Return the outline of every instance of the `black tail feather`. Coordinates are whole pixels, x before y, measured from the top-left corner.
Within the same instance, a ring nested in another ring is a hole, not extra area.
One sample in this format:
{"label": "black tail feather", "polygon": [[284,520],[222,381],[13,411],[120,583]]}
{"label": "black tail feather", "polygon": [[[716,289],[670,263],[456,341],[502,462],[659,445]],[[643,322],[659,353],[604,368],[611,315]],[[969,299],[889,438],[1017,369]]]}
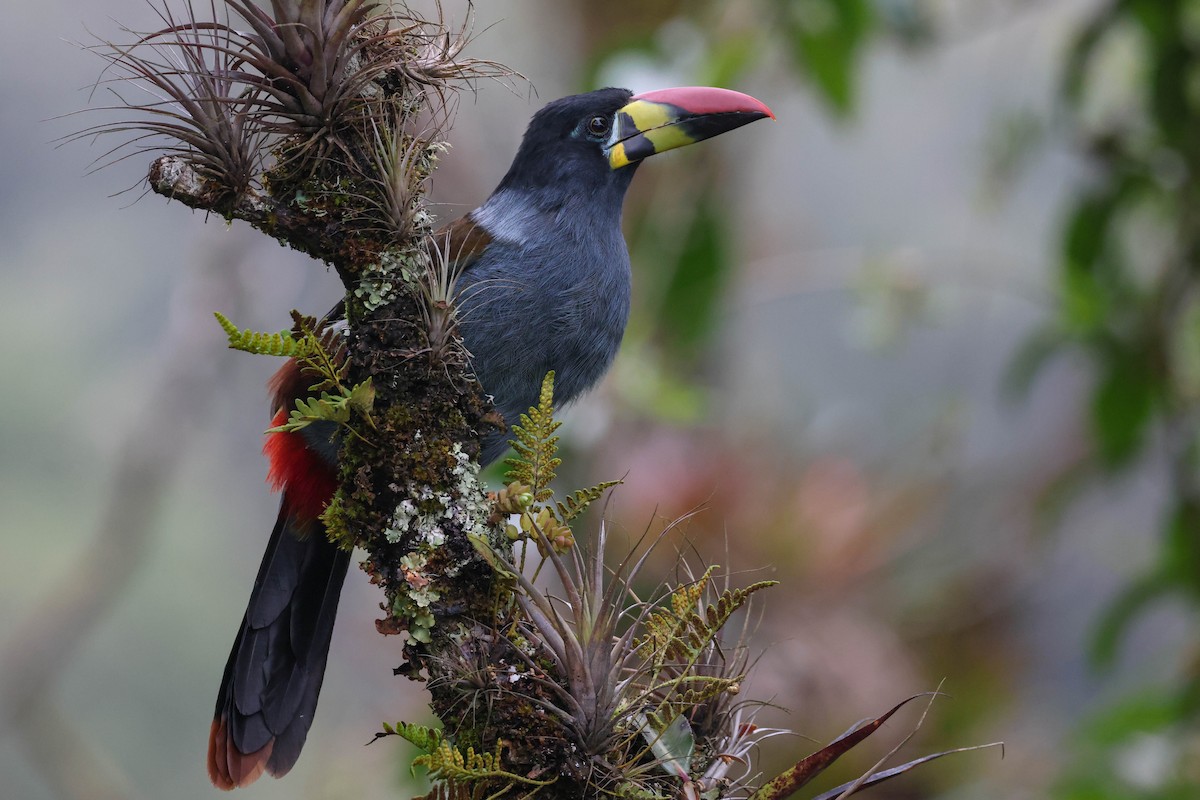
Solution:
{"label": "black tail feather", "polygon": [[284,502],[257,576],[246,612],[226,666],[219,691],[209,746],[209,773],[215,785],[227,789],[253,782],[264,770],[278,777],[289,771],[299,756],[314,714],[323,677],[341,590],[351,555],[328,541],[319,523],[303,525],[289,515]]}

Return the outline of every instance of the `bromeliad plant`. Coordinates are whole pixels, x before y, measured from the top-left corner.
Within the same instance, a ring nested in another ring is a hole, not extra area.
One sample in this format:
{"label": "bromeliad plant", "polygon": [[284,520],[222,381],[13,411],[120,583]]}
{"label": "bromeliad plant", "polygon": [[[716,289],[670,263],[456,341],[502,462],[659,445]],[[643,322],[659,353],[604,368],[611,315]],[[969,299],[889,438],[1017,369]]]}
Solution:
{"label": "bromeliad plant", "polygon": [[[559,465],[551,372],[544,382],[539,403],[515,426],[506,487],[492,496],[497,514],[517,519],[506,528],[517,549],[499,548],[481,536],[472,541],[501,579],[486,638],[464,643],[452,659],[442,662],[430,686],[435,711],[446,727],[442,731],[407,723],[384,725],[377,737],[401,736],[422,750],[412,766],[426,768],[434,786],[422,800],[511,796],[559,798],[582,797],[779,800],[793,795],[915,698],[909,698],[878,718],[862,723],[768,782],[751,764],[759,743],[789,731],[755,725],[755,715],[767,704],[740,698],[751,664],[747,642],[751,597],[776,583],[764,580],[739,589],[715,579],[716,565],[680,584],[642,597],[636,588],[649,555],[683,520],[670,524],[645,547],[637,547],[613,568],[607,568],[608,526],[601,521],[592,547],[578,545],[569,524],[619,481],[605,482],[555,502],[550,484]],[[948,753],[939,753],[886,770],[881,763],[859,779],[820,796],[829,800],[881,782]],[[557,597],[538,588],[538,574],[548,566],[562,593]],[[725,627],[738,615],[744,621],[732,642]],[[541,559],[533,565],[533,548]]]}
{"label": "bromeliad plant", "polygon": [[[182,18],[168,4],[153,7],[164,27],[146,33],[123,29],[134,41],[123,45],[105,41],[88,48],[108,63],[96,85],[116,98],[111,110],[137,115],[87,128],[71,137],[115,136],[122,140],[109,155],[171,152],[212,180],[212,188],[235,196],[253,187],[272,158],[298,159],[297,170],[320,170],[325,162],[353,167],[363,156],[364,134],[384,119],[383,109],[394,105],[403,124],[429,105],[422,92],[432,89],[443,109],[448,88],[458,82],[509,74],[499,64],[461,57],[470,36],[466,25],[452,32],[440,21],[433,23],[373,0],[271,0],[270,12],[247,0],[227,0],[189,3]],[[129,89],[149,95],[150,100],[133,99]],[[336,149],[345,160],[328,158]]]}

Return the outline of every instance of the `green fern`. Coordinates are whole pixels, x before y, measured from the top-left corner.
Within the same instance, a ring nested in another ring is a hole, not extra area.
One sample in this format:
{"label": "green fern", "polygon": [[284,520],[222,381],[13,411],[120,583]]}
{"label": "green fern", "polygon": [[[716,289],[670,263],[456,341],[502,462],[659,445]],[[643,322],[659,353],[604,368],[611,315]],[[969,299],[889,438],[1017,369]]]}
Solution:
{"label": "green fern", "polygon": [[367,380],[342,393],[334,394],[323,392],[318,397],[298,398],[287,422],[267,432],[292,432],[297,431],[317,421],[329,421],[341,424],[347,424],[355,412],[368,418],[372,409],[374,400],[374,391],[370,377]]}
{"label": "green fern", "polygon": [[215,317],[227,336],[230,348],[254,354],[284,357],[300,357],[308,354],[307,337],[297,339],[288,330],[274,333],[258,332],[251,329],[240,329],[225,316],[219,312],[214,312]]}
{"label": "green fern", "polygon": [[349,389],[342,387],[337,395],[323,390],[319,397],[298,398],[285,423],[266,430],[268,433],[287,432],[297,432],[316,422],[323,421],[334,422],[365,442],[369,441],[349,424],[354,413],[360,416],[373,428],[374,422],[371,416],[375,394],[371,378]]}
{"label": "green fern", "polygon": [[241,329],[220,312],[213,313],[228,338],[230,348],[254,354],[295,358],[306,373],[318,379],[308,390],[313,393],[336,389],[340,394],[349,394],[343,383],[349,369],[342,351],[342,333],[335,328],[322,326],[322,321],[294,310],[290,313],[294,322],[292,330],[275,333],[258,332],[251,329]]}
{"label": "green fern", "polygon": [[[522,513],[520,527],[510,526],[511,538],[525,538],[536,521],[551,542],[557,537],[546,531],[565,529],[608,489],[623,481],[606,481],[591,487],[575,491],[563,500],[551,503],[554,493],[551,486],[561,462],[557,455],[559,438],[556,433],[561,423],[554,418],[553,392],[555,372],[549,371],[544,378],[537,405],[521,416],[520,423],[512,426],[514,438],[509,442],[517,455],[506,460],[508,487],[516,487],[497,496],[497,512],[502,513]],[[516,493],[518,487],[523,501],[519,510],[507,495]],[[564,541],[570,537],[560,536]]]}
{"label": "green fern", "polygon": [[583,513],[591,503],[600,498],[604,492],[615,486],[623,484],[623,480],[614,480],[612,481],[605,481],[586,489],[578,490],[563,501],[556,502],[556,506],[560,520],[564,523],[568,523]]}
{"label": "green fern", "polygon": [[517,482],[530,486],[536,503],[546,503],[554,495],[550,485],[556,476],[555,471],[562,461],[557,456],[559,436],[555,435],[561,423],[554,419],[553,393],[555,371],[549,371],[543,381],[537,406],[530,408],[528,414],[521,414],[520,423],[512,426],[514,437],[510,442],[516,453],[515,457],[506,460],[507,472],[506,479],[508,483]]}
{"label": "green fern", "polygon": [[304,345],[303,350],[296,358],[305,372],[320,379],[308,388],[312,393],[335,389],[346,395],[352,393],[343,384],[349,371],[349,364],[345,357],[341,332],[332,327],[322,328],[322,321],[292,309],[293,336],[300,336]]}
{"label": "green fern", "polygon": [[497,780],[537,787],[547,786],[555,781],[540,781],[506,771],[501,766],[501,755],[499,746],[495,753],[478,753],[470,746],[464,753],[443,740],[433,751],[417,757],[413,762],[413,767],[422,766],[428,769],[431,779],[450,785],[469,785],[476,782]]}
{"label": "green fern", "polygon": [[719,647],[720,632],[732,615],[746,604],[752,594],[777,583],[773,581],[762,581],[740,589],[726,589],[718,594],[715,601],[705,604],[703,600],[718,566],[708,568],[700,578],[673,590],[666,606],[649,615],[643,622],[642,635],[636,638],[633,647],[645,657],[643,692],[647,698],[654,698],[639,713],[642,719],[638,726],[641,733],[654,750],[665,746],[661,740],[676,722],[684,721],[696,710],[724,694],[736,694],[744,676],[737,673],[706,674],[696,666],[705,662],[713,647]]}
{"label": "green fern", "polygon": [[700,601],[713,573],[717,568],[714,564],[697,581],[677,588],[670,596],[670,610],[664,609],[650,615],[645,624],[646,633],[636,641],[635,646],[649,653],[654,672],[662,672],[668,663],[682,667],[685,671],[693,666],[704,650],[717,636],[730,617],[747,602],[751,595],[760,590],[775,585],[777,581],[761,581],[739,589],[725,589],[715,601],[700,609]]}
{"label": "green fern", "polygon": [[442,730],[413,723],[408,723],[401,721],[392,726],[386,722],[382,724],[383,732],[376,734],[376,739],[388,736],[399,736],[413,744],[427,754],[434,753],[443,742]]}
{"label": "green fern", "polygon": [[350,418],[349,397],[345,395],[335,396],[323,391],[319,397],[305,398],[298,398],[287,422],[269,429],[267,433],[286,432],[296,432],[315,422],[328,421],[340,424],[348,423]]}
{"label": "green fern", "polygon": [[293,328],[291,332],[267,333],[239,328],[220,312],[213,314],[229,338],[229,347],[251,353],[295,358],[304,373],[314,377],[317,381],[307,389],[313,396],[298,398],[286,422],[269,429],[268,433],[299,431],[318,421],[334,422],[365,442],[370,442],[350,424],[353,414],[361,417],[373,430],[376,426],[372,417],[375,395],[371,379],[349,387],[344,382],[350,368],[343,351],[342,332],[331,326],[323,326],[321,320],[292,310]]}
{"label": "green fern", "polygon": [[653,685],[654,692],[659,698],[656,707],[642,712],[653,730],[660,731],[666,729],[668,721],[684,716],[722,694],[729,692],[736,694],[739,690],[743,675],[731,676],[711,676],[688,673],[671,679],[655,681]]}

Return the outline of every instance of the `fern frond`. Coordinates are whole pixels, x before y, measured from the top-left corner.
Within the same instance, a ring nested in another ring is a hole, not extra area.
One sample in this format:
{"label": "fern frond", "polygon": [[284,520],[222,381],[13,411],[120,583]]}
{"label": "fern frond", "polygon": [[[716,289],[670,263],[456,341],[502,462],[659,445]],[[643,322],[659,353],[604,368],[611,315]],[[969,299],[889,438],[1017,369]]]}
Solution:
{"label": "fern frond", "polygon": [[611,481],[605,481],[586,489],[578,490],[561,501],[555,503],[560,520],[564,523],[569,523],[584,512],[590,504],[601,497],[605,491],[615,486],[623,484],[623,480],[615,480]]}
{"label": "fern frond", "polygon": [[433,752],[441,745],[443,738],[441,730],[413,723],[408,723],[401,721],[393,725],[386,723],[382,724],[383,732],[376,734],[376,738],[393,735],[401,737],[413,744],[427,754]]}
{"label": "fern frond", "polygon": [[670,596],[670,608],[658,611],[648,617],[645,623],[646,633],[635,642],[636,646],[648,652],[655,672],[661,672],[669,662],[686,670],[695,664],[705,648],[714,640],[730,617],[747,602],[751,595],[760,590],[775,585],[777,581],[761,581],[739,589],[726,589],[717,597],[717,601],[701,608],[701,598],[717,566],[711,566],[698,581],[677,588]]}
{"label": "fern frond", "polygon": [[345,395],[332,395],[326,391],[318,397],[298,398],[288,420],[282,424],[268,429],[266,433],[297,432],[317,421],[327,421],[343,424],[349,423],[350,416],[349,397]]}
{"label": "fern frond", "polygon": [[346,403],[349,409],[360,416],[374,429],[375,425],[371,415],[374,407],[375,390],[370,376],[364,381],[355,385],[348,390]]}
{"label": "fern frond", "polygon": [[369,379],[348,389],[344,387],[336,394],[323,390],[319,396],[297,398],[287,421],[280,425],[268,429],[266,433],[297,432],[316,422],[323,421],[332,422],[342,426],[352,434],[367,442],[350,424],[352,416],[356,414],[374,428],[374,423],[371,415],[375,395],[371,380]]}
{"label": "fern frond", "polygon": [[536,502],[542,503],[551,499],[553,491],[549,486],[556,477],[555,471],[561,463],[557,455],[559,437],[555,434],[561,423],[554,419],[553,395],[554,371],[550,371],[544,378],[537,406],[530,408],[527,414],[521,414],[520,423],[511,426],[515,438],[509,442],[516,452],[516,457],[507,459],[507,482],[518,482],[530,486]]}
{"label": "fern frond", "polygon": [[422,766],[428,769],[432,779],[453,784],[467,784],[488,780],[502,780],[532,786],[547,786],[555,781],[540,781],[506,771],[501,766],[501,755],[499,747],[494,753],[477,753],[473,747],[468,747],[464,753],[443,740],[432,752],[417,757],[413,762],[413,766]]}
{"label": "fern frond", "polygon": [[296,310],[292,310],[293,328],[292,335],[299,338],[305,345],[305,351],[296,356],[305,372],[320,379],[308,389],[312,393],[335,389],[347,394],[343,383],[349,371],[349,363],[343,356],[342,332],[333,327],[322,327],[321,321],[312,316],[304,315]]}
{"label": "fern frond", "polygon": [[720,676],[686,674],[656,684],[654,688],[663,698],[654,709],[645,711],[645,715],[657,729],[665,728],[665,722],[686,714],[725,693],[738,694],[744,675]]}
{"label": "fern frond", "polygon": [[254,354],[284,357],[303,357],[308,354],[307,337],[300,339],[294,337],[287,331],[272,333],[260,332],[249,329],[240,329],[224,315],[219,312],[214,312],[215,317],[227,335],[230,348]]}

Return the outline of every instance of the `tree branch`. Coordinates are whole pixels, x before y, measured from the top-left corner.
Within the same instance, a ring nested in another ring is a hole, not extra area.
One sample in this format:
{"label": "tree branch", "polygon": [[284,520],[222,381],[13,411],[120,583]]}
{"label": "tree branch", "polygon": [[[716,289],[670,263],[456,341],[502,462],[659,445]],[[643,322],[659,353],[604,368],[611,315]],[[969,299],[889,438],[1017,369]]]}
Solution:
{"label": "tree branch", "polygon": [[219,214],[227,219],[238,219],[246,222],[283,244],[320,260],[337,265],[339,254],[344,246],[344,226],[332,219],[323,222],[320,217],[295,207],[294,202],[285,202],[266,192],[252,187],[233,195],[217,180],[207,176],[185,157],[169,154],[153,161],[148,172],[148,183],[153,191],[196,210]]}

